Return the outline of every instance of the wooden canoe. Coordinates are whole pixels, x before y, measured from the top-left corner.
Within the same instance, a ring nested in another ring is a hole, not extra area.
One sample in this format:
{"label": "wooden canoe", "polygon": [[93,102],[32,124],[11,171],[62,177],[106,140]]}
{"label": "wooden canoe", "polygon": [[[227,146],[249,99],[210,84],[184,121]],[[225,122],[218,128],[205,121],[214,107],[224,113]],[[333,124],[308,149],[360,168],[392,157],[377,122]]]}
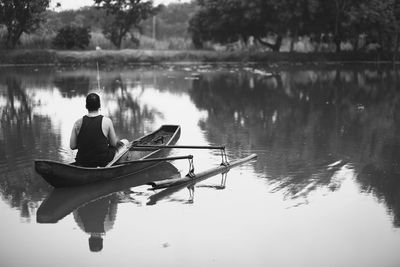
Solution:
{"label": "wooden canoe", "polygon": [[79,186],[96,182],[105,181],[118,178],[135,173],[158,164],[163,161],[152,161],[152,159],[165,157],[170,149],[155,149],[135,148],[135,145],[172,145],[176,143],[180,136],[180,126],[176,125],[163,125],[157,130],[134,141],[130,142],[131,148],[117,159],[112,166],[92,168],[93,167],[82,167],[49,160],[35,160],[35,170],[51,185],[57,188],[62,187]]}
{"label": "wooden canoe", "polygon": [[155,181],[170,178],[174,178],[181,175],[175,166],[168,162],[162,162],[156,166],[144,170],[140,172],[117,179],[74,187],[54,188],[52,192],[47,196],[38,209],[36,214],[37,222],[40,223],[56,223],[75,210],[81,207],[110,195],[114,193],[130,189],[130,188],[140,186],[152,181]]}

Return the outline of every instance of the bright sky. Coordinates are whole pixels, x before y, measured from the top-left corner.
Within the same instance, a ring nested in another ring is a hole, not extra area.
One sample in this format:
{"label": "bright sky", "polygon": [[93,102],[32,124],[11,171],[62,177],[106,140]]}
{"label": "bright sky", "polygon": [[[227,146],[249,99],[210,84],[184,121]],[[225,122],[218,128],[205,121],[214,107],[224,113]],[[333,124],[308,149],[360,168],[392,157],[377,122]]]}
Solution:
{"label": "bright sky", "polygon": [[[51,0],[50,8],[54,8],[57,2],[61,3],[61,8],[62,10],[71,9],[77,9],[84,6],[89,6],[93,5],[94,1],[95,0]],[[165,4],[166,5],[170,3],[183,2],[189,2],[189,0],[152,0],[155,5],[161,4]]]}

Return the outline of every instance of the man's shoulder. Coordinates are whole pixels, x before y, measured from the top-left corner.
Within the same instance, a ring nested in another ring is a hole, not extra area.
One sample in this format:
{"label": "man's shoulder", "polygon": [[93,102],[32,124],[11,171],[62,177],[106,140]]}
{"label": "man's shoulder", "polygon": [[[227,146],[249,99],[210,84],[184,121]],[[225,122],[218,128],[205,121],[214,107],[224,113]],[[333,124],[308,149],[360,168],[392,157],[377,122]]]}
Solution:
{"label": "man's shoulder", "polygon": [[109,117],[105,116],[103,116],[103,120],[109,122],[111,122],[111,119]]}
{"label": "man's shoulder", "polygon": [[74,125],[77,126],[81,126],[83,121],[83,118],[82,117],[80,118],[77,120],[76,120]]}
{"label": "man's shoulder", "polygon": [[103,122],[104,124],[110,126],[108,125],[112,125],[112,121],[109,117],[103,116]]}
{"label": "man's shoulder", "polygon": [[79,119],[75,121],[74,125],[75,133],[78,134],[82,125],[83,121],[83,118],[79,118]]}

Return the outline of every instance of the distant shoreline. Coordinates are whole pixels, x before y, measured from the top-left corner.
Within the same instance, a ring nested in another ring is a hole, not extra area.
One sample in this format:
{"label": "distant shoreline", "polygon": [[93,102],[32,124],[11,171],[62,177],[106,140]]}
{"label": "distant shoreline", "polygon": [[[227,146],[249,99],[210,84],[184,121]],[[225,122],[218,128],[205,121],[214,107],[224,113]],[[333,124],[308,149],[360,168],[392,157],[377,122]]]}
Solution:
{"label": "distant shoreline", "polygon": [[382,54],[359,52],[348,52],[332,53],[322,52],[318,53],[278,52],[221,51],[193,50],[135,50],[131,49],[119,50],[75,51],[45,50],[20,50],[0,50],[0,65],[71,65],[86,66],[107,65],[151,64],[164,63],[180,63],[184,62],[195,63],[217,63],[221,62],[234,63],[246,63],[250,62],[259,63],[277,63],[281,62],[298,63],[318,63],[363,62],[391,62],[392,56]]}

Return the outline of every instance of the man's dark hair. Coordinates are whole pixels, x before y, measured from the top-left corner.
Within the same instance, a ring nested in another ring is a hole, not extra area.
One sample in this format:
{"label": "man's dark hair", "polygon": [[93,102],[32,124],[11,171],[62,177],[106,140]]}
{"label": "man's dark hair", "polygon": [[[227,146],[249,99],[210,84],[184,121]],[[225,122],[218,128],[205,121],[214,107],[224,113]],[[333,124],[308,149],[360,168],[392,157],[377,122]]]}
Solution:
{"label": "man's dark hair", "polygon": [[98,94],[94,93],[91,93],[87,95],[86,100],[86,110],[87,108],[89,112],[93,111],[97,111],[100,107],[100,98]]}

